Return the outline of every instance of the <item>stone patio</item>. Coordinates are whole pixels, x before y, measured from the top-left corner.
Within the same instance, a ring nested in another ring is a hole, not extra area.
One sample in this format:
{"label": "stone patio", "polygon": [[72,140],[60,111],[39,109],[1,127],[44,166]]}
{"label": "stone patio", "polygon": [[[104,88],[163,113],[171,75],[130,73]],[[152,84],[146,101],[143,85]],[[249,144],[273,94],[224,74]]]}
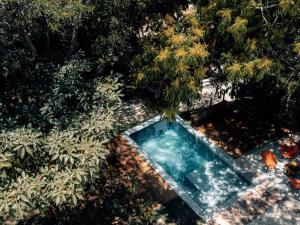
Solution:
{"label": "stone patio", "polygon": [[120,124],[129,125],[131,126],[138,123],[142,122],[151,118],[158,114],[158,112],[148,109],[145,105],[142,99],[133,99],[128,101],[123,101],[118,107],[117,112],[118,120]]}
{"label": "stone patio", "polygon": [[[253,150],[247,155],[245,155],[236,160],[236,166],[238,166],[240,171],[246,176],[252,177],[254,185],[249,188],[249,192],[245,195],[241,196],[229,207],[223,210],[212,218],[207,224],[212,224],[229,225],[233,224],[240,225],[244,224],[255,225],[268,224],[277,225],[300,224],[300,193],[292,190],[289,185],[287,177],[283,173],[283,167],[287,162],[287,160],[282,159],[279,152],[279,142],[270,142]],[[278,168],[275,172],[269,172],[264,166],[261,160],[261,153],[265,148],[269,148],[277,155],[278,161]]]}

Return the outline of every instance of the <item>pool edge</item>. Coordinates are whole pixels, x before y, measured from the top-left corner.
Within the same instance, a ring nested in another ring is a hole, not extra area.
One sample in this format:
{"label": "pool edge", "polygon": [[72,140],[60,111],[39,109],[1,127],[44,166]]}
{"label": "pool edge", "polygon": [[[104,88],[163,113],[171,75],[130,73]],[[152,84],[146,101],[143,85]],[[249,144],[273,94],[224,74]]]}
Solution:
{"label": "pool edge", "polygon": [[134,127],[127,130],[121,134],[128,143],[135,148],[136,148],[142,157],[164,181],[168,184],[170,189],[176,192],[177,195],[201,218],[207,221],[217,214],[219,212],[227,208],[228,207],[242,196],[252,191],[255,186],[255,183],[253,177],[246,176],[240,169],[237,165],[235,161],[229,156],[220,148],[219,148],[213,143],[204,135],[198,132],[178,115],[176,115],[176,122],[177,122],[198,139],[208,146],[211,151],[218,157],[222,160],[240,176],[246,180],[250,184],[247,188],[238,193],[234,196],[223,203],[219,209],[210,213],[204,215],[201,210],[197,203],[183,190],[177,184],[171,176],[167,174],[165,170],[156,162],[153,161],[148,155],[130,136],[130,135],[139,131],[162,120],[163,119],[161,115],[158,115]]}

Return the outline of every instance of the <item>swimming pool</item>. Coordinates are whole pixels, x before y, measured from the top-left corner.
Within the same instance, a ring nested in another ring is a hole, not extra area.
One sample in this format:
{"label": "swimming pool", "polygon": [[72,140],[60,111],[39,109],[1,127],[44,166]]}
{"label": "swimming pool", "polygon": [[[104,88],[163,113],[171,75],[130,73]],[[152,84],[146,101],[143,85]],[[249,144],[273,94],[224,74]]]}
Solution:
{"label": "swimming pool", "polygon": [[204,218],[211,215],[232,201],[238,194],[249,186],[250,182],[240,175],[237,172],[229,159],[219,153],[216,148],[210,146],[204,138],[199,136],[195,130],[185,123],[181,118],[177,116],[176,121],[170,122],[165,120],[161,120],[157,117],[124,133],[127,135],[127,136],[154,168],[174,189],[198,215]]}

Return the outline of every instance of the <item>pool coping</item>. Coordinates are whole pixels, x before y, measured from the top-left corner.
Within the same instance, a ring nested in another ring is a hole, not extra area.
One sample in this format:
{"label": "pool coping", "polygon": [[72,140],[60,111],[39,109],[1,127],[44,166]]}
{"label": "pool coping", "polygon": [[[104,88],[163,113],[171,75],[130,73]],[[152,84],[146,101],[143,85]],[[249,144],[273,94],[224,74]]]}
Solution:
{"label": "pool coping", "polygon": [[252,191],[259,182],[259,181],[255,179],[257,177],[250,176],[242,171],[240,166],[228,155],[220,148],[218,147],[203,134],[199,132],[192,127],[178,115],[175,116],[177,122],[193,135],[200,141],[206,145],[213,153],[227,164],[231,168],[249,183],[249,186],[224,202],[223,202],[219,208],[211,213],[207,213],[203,214],[198,204],[174,181],[172,177],[168,175],[166,171],[145,152],[130,136],[130,135],[139,131],[149,126],[159,122],[164,118],[160,115],[157,116],[129,129],[122,134],[121,135],[127,140],[129,144],[136,148],[137,150],[148,164],[150,165],[159,176],[163,178],[170,187],[170,189],[175,191],[178,196],[185,201],[190,208],[201,218],[205,220],[209,220],[211,218],[219,212],[227,208],[242,196]]}

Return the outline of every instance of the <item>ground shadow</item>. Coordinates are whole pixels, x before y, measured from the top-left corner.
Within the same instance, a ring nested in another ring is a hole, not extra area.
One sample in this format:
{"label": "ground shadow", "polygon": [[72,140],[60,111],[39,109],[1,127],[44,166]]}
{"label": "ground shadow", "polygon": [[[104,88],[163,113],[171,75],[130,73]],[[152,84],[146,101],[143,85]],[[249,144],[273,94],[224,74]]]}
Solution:
{"label": "ground shadow", "polygon": [[168,215],[166,224],[170,223],[178,225],[195,225],[202,224],[203,222],[185,202],[179,197],[177,197],[164,205],[164,212]]}
{"label": "ground shadow", "polygon": [[235,158],[236,158],[248,152],[252,149],[259,146],[264,143],[270,140],[275,140],[287,135],[289,131],[288,129],[281,125],[279,121],[275,118],[271,116],[265,115],[260,117],[260,119],[252,120],[247,119],[243,117],[240,111],[232,105],[217,111],[206,117],[201,121],[197,124],[196,129],[202,132],[211,139],[228,154]]}

